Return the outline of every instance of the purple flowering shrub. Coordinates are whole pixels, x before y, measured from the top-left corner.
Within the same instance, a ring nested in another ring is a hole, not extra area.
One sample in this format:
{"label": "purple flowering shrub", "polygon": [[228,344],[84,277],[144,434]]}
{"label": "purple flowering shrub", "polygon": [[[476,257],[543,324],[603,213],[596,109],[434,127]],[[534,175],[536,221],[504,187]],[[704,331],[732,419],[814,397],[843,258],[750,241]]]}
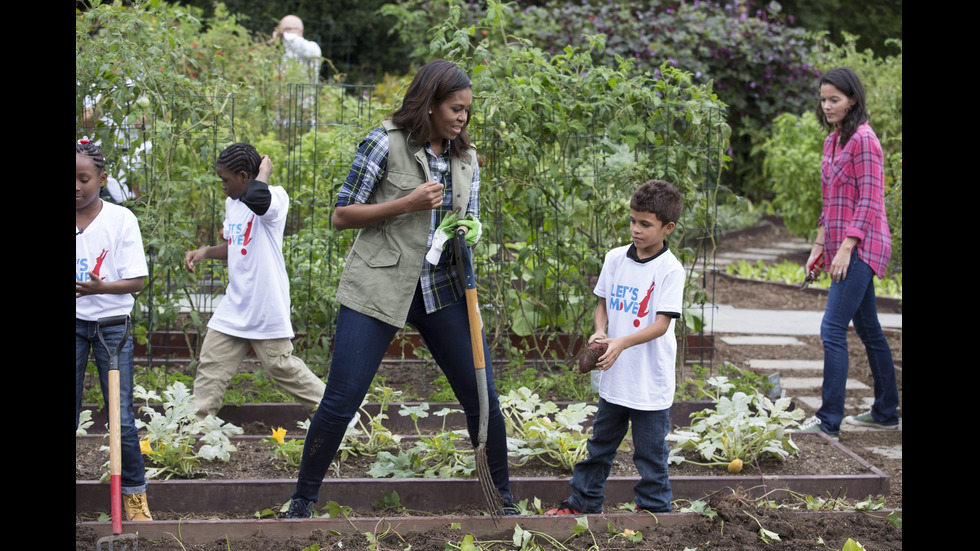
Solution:
{"label": "purple flowering shrub", "polygon": [[771,121],[782,112],[801,113],[812,108],[818,72],[810,62],[815,45],[804,29],[791,26],[792,18],[754,7],[754,3],[745,1],[710,2],[696,0],[689,2],[554,2],[548,7],[530,7],[522,10],[519,20],[524,34],[545,50],[560,51],[567,44],[580,44],[586,34],[602,33],[607,36],[605,50],[596,53],[596,63],[615,64],[617,56],[635,59],[635,68],[655,73],[664,61],[693,74],[695,83],[714,82],[714,91],[729,107],[729,121],[733,128],[732,146],[736,178],[743,181],[733,187],[753,195],[766,193],[760,186],[758,159],[750,159],[753,149],[764,140]]}

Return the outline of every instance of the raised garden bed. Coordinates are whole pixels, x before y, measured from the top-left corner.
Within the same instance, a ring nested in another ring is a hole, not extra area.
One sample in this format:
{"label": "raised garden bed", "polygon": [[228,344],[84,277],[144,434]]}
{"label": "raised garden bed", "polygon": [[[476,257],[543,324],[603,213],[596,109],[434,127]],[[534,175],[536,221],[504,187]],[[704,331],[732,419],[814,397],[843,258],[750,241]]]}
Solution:
{"label": "raised garden bed", "polygon": [[[768,492],[787,491],[812,495],[853,496],[886,495],[889,489],[887,476],[835,441],[818,434],[796,436],[803,451],[799,459],[765,462],[761,466],[761,473],[751,464],[739,475],[730,475],[722,469],[699,467],[693,465],[671,466],[671,482],[676,499],[698,499],[726,488],[741,487],[747,496],[758,496]],[[232,461],[257,461],[267,467],[259,479],[245,479],[223,474],[225,464],[217,463],[212,467],[202,466],[214,473],[207,479],[151,481],[153,509],[187,512],[225,511],[243,509],[255,511],[280,505],[293,492],[296,474],[271,468],[267,445],[257,442],[261,436],[235,438],[240,450],[232,455]],[[413,510],[434,512],[479,503],[480,490],[476,478],[434,479],[367,478],[363,473],[374,458],[351,458],[341,466],[340,478],[331,472],[321,488],[322,504],[333,501],[361,510],[370,510],[371,503],[396,490],[402,505]],[[536,497],[547,503],[567,498],[569,473],[530,463],[526,466],[512,468],[512,490],[518,499]],[[632,487],[638,480],[628,452],[624,452],[607,483],[605,493],[610,504],[632,501]],[[78,514],[104,511],[108,502],[108,487],[92,480],[76,480],[76,510]],[[77,439],[77,458],[87,455],[79,446],[96,450],[103,440],[98,435]],[[82,474],[81,478],[93,479],[96,475]]]}
{"label": "raised garden bed", "polygon": [[[467,534],[479,541],[511,542],[517,524],[524,530],[548,534],[562,541],[573,536],[579,520],[573,517],[506,517],[496,524],[488,517],[461,516],[409,517],[396,516],[385,518],[351,518],[298,520],[187,520],[124,524],[124,533],[139,530],[140,549],[185,549],[189,546],[214,544],[229,545],[231,549],[252,549],[301,550],[314,543],[349,550],[369,549],[365,534],[387,533],[388,549],[404,549],[410,544],[413,551],[442,550],[446,542],[460,542]],[[758,535],[758,528],[749,517],[726,510],[729,517],[723,525],[692,513],[661,514],[655,517],[645,514],[620,514],[590,515],[586,518],[602,549],[682,549],[693,544],[709,545],[708,550],[755,549],[765,546]],[[848,538],[855,538],[877,550],[902,548],[901,532],[890,525],[885,518],[891,511],[878,511],[872,514],[852,512],[794,512],[783,510],[751,511],[767,528],[780,532],[783,543],[794,548],[816,548],[818,536],[830,549],[839,549]],[[93,548],[95,539],[112,534],[110,523],[84,522],[76,525],[76,549]],[[612,545],[607,541],[612,530],[620,532],[627,530],[643,533],[644,540],[632,546],[625,542]],[[567,543],[567,549],[587,549],[593,539],[580,537]],[[493,549],[515,549],[502,545]]]}

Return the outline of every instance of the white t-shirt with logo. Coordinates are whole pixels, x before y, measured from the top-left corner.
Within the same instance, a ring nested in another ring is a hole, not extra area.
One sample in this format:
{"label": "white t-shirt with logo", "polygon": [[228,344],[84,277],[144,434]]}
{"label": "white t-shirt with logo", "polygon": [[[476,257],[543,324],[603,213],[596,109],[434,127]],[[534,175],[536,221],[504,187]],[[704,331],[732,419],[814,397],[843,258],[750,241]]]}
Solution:
{"label": "white t-shirt with logo", "polygon": [[208,327],[229,335],[250,339],[293,338],[293,332],[290,320],[289,282],[282,253],[284,228],[289,206],[287,194],[281,186],[269,186],[271,201],[268,211],[261,216],[256,214],[239,199],[226,198],[222,236],[228,244],[228,273],[229,281],[224,297],[208,323]]}
{"label": "white t-shirt with logo", "polygon": [[[605,300],[608,319],[607,337],[613,338],[635,333],[653,324],[659,312],[676,319],[682,313],[685,276],[683,266],[666,246],[654,257],[638,261],[633,244],[614,249],[607,253],[594,293]],[[675,386],[676,339],[674,332],[675,319],[672,319],[666,333],[660,337],[624,350],[610,369],[600,373],[599,395],[608,402],[637,410],[656,411],[668,408],[672,405]]]}
{"label": "white t-shirt with logo", "polygon": [[[127,208],[103,201],[101,210],[91,224],[81,232],[76,231],[76,282],[89,281],[91,272],[106,282],[110,282],[147,276],[148,272],[141,236],[136,216]],[[135,300],[131,293],[90,295],[76,299],[76,318],[88,321],[95,321],[102,317],[131,314]]]}

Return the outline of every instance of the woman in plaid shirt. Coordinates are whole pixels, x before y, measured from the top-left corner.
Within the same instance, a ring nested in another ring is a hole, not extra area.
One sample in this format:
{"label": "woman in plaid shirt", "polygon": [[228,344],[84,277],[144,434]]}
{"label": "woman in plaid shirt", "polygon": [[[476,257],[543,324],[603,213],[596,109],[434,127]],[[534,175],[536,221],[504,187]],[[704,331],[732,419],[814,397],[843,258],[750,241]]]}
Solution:
{"label": "woman in plaid shirt", "polygon": [[[842,424],[888,430],[898,429],[897,407],[899,402],[892,355],[877,318],[875,293],[872,278],[884,274],[891,252],[891,236],[885,213],[883,159],[880,142],[868,122],[864,88],[855,72],[848,68],[836,68],[819,79],[821,96],[818,117],[830,133],[825,142],[822,169],[823,210],[818,222],[818,234],[807,263],[809,269],[823,252],[832,281],[821,329],[825,352],[821,407],[806,429],[811,431],[820,430],[836,438]],[[870,412],[844,417],[845,382],[848,374],[847,330],[851,320],[866,349],[874,382],[875,400]]]}

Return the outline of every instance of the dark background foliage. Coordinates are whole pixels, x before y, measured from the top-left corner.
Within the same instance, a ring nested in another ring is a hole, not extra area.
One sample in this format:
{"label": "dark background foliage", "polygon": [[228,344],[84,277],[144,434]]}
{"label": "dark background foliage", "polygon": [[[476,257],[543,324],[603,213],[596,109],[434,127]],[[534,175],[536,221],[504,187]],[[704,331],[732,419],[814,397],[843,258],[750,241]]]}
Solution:
{"label": "dark background foliage", "polygon": [[[229,12],[248,17],[241,23],[257,35],[269,36],[283,15],[292,14],[299,16],[304,22],[304,38],[317,42],[321,47],[324,56],[330,60],[339,72],[346,75],[345,81],[353,83],[373,83],[379,81],[385,73],[402,74],[408,69],[409,61],[403,54],[407,47],[398,35],[388,35],[394,20],[376,13],[379,8],[388,2],[384,0],[288,0],[282,1],[222,0]],[[178,3],[202,8],[207,17],[214,12],[214,0],[185,0]],[[322,75],[329,79],[333,71],[329,64],[324,64]],[[423,41],[428,41],[427,37],[418,37]]]}

